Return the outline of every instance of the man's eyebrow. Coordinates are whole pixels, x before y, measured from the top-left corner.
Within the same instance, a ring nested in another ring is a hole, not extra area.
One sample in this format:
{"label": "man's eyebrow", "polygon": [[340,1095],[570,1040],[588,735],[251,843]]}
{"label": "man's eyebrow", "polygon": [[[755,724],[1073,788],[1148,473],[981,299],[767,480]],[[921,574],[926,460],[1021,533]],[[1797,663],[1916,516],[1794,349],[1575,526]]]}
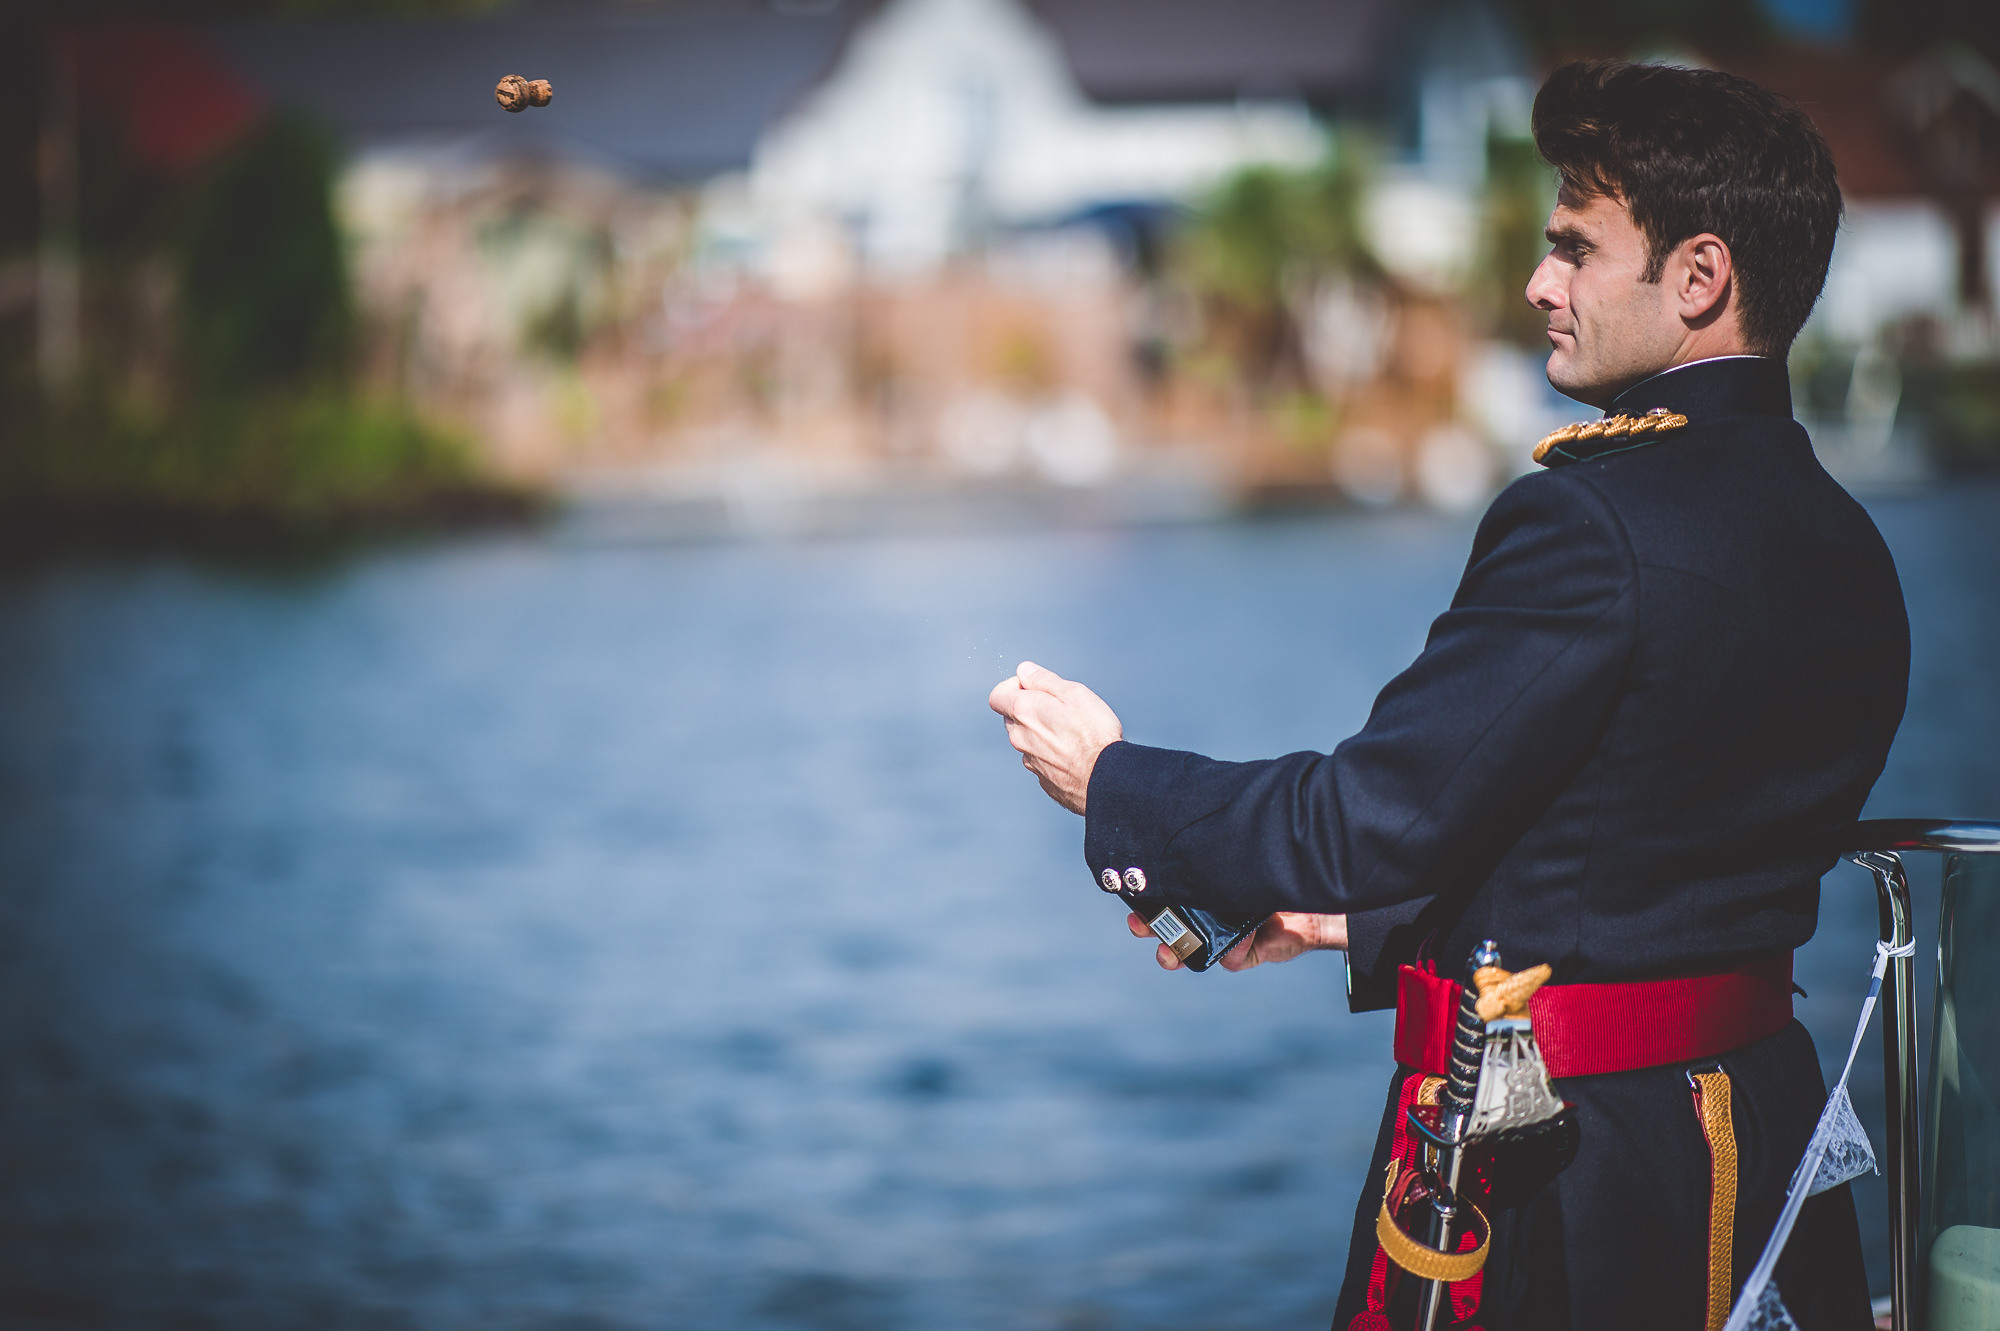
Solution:
{"label": "man's eyebrow", "polygon": [[1552,245],[1559,246],[1566,245],[1575,249],[1589,249],[1594,247],[1589,237],[1576,228],[1568,226],[1550,226],[1545,229],[1545,239]]}

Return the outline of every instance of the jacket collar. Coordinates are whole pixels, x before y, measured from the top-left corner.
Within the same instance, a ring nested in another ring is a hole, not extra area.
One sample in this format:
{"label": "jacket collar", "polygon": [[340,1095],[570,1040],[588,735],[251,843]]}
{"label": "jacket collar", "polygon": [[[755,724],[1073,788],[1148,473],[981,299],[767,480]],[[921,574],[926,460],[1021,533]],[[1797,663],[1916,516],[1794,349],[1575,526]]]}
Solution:
{"label": "jacket collar", "polygon": [[1788,373],[1784,360],[1752,356],[1728,356],[1684,364],[1654,375],[1617,396],[1605,418],[1663,416],[1674,418],[1657,433],[1619,427],[1616,433],[1579,436],[1577,426],[1567,427],[1545,439],[1535,455],[1543,467],[1558,467],[1596,457],[1637,450],[1671,438],[1680,428],[1709,419],[1740,415],[1765,415],[1790,419],[1792,408]]}
{"label": "jacket collar", "polygon": [[1680,365],[1660,373],[1626,390],[1615,399],[1606,415],[1642,415],[1659,408],[1688,417],[1692,424],[1713,417],[1740,415],[1771,415],[1789,418],[1792,414],[1791,390],[1784,360],[1754,356],[1727,356]]}

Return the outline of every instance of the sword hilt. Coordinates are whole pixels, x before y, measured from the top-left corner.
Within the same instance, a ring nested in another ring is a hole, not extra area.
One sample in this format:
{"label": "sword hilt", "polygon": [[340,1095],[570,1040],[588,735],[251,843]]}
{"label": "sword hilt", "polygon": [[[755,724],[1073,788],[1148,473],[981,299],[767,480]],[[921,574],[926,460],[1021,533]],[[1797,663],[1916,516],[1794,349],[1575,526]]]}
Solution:
{"label": "sword hilt", "polygon": [[1454,1035],[1447,1081],[1440,1098],[1449,1108],[1464,1111],[1470,1108],[1475,1095],[1485,1040],[1485,1024],[1477,1014],[1478,991],[1472,977],[1481,968],[1500,964],[1500,956],[1495,941],[1487,938],[1474,949],[1467,962]]}
{"label": "sword hilt", "polygon": [[[1485,1024],[1477,1015],[1478,992],[1473,976],[1480,967],[1498,965],[1501,958],[1494,940],[1483,940],[1471,953],[1466,966],[1446,1084],[1440,1096],[1439,1134],[1448,1145],[1440,1145],[1434,1158],[1436,1188],[1429,1225],[1431,1246],[1441,1251],[1452,1248],[1463,1140],[1477,1089],[1485,1042]],[[1436,1331],[1447,1301],[1445,1282],[1427,1279],[1419,1288],[1417,1331]]]}

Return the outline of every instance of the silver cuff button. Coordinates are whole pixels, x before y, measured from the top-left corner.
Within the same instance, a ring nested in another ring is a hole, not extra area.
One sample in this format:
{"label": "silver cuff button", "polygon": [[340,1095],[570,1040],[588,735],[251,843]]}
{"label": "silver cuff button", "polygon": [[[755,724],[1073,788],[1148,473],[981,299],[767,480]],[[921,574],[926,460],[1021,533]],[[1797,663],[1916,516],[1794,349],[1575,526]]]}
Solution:
{"label": "silver cuff button", "polygon": [[1121,889],[1121,881],[1116,869],[1106,868],[1102,873],[1099,880],[1102,892],[1115,893]]}
{"label": "silver cuff button", "polygon": [[1126,889],[1135,893],[1143,893],[1147,886],[1147,879],[1143,870],[1137,867],[1130,867],[1125,870],[1123,877],[1123,884]]}

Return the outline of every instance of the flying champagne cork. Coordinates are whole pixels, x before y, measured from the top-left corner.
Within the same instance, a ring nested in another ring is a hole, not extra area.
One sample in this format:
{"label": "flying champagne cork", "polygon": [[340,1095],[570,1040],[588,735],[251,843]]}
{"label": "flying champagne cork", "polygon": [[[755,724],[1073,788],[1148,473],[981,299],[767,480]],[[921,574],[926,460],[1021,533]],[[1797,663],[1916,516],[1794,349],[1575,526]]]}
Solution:
{"label": "flying champagne cork", "polygon": [[552,88],[548,80],[528,80],[518,75],[509,74],[499,81],[495,89],[496,101],[501,108],[510,113],[517,113],[530,106],[541,107],[549,105],[552,99]]}

